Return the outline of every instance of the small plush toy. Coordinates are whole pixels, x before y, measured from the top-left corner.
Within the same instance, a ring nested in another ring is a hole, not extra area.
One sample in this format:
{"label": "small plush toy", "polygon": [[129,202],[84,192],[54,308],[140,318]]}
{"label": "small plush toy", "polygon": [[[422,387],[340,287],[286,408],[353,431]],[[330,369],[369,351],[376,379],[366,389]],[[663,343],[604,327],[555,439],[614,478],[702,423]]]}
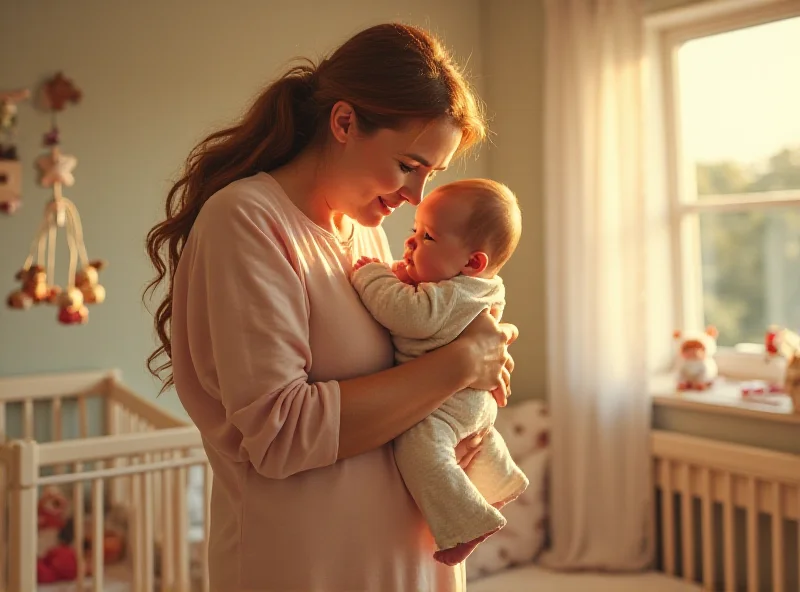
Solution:
{"label": "small plush toy", "polygon": [[53,302],[58,293],[58,288],[48,286],[46,273],[42,266],[35,264],[21,270],[16,274],[15,279],[22,282],[21,288],[8,295],[7,304],[10,308],[24,309],[30,308],[33,304],[37,304],[43,302]]}
{"label": "small plush toy", "polygon": [[78,288],[71,288],[59,295],[58,300],[59,310],[58,319],[60,323],[68,325],[75,324],[85,324],[88,320],[88,310],[84,303],[83,293]]}
{"label": "small plush toy", "polygon": [[104,287],[98,283],[98,272],[108,264],[103,260],[93,260],[77,272],[75,278],[75,286],[82,292],[84,301],[87,304],[101,303],[105,301],[106,292]]}
{"label": "small plush toy", "polygon": [[69,504],[67,499],[59,489],[50,487],[43,491],[37,506],[38,524],[37,553],[37,582],[46,583],[75,580],[77,576],[77,560],[74,548],[69,540],[65,539],[65,531],[69,523]]}
{"label": "small plush toy", "polygon": [[800,354],[792,357],[788,362],[784,378],[784,390],[788,396],[792,399],[794,407],[794,413],[800,414]]}
{"label": "small plush toy", "polygon": [[66,524],[68,511],[68,501],[61,491],[53,487],[48,487],[42,493],[37,505],[38,528],[37,545],[37,556],[42,557],[51,549],[58,545],[60,532]]}
{"label": "small plush toy", "polygon": [[718,367],[713,357],[717,350],[717,339],[718,333],[714,326],[708,326],[704,332],[683,332],[677,329],[673,335],[678,344],[677,372],[678,390],[705,390],[711,387],[718,374]]}
{"label": "small plush toy", "polygon": [[767,330],[765,344],[765,349],[768,359],[783,359],[785,363],[781,388],[792,400],[794,405],[794,412],[800,414],[800,335],[794,331],[772,324]]}
{"label": "small plush toy", "polygon": [[[9,308],[23,310],[29,309],[33,304],[33,299],[26,293],[24,289],[16,290],[10,293],[7,298],[6,303]],[[16,279],[20,279],[18,274]]]}
{"label": "small plush toy", "polygon": [[73,581],[77,579],[78,570],[77,563],[77,557],[74,548],[70,545],[62,544],[52,548],[44,557],[37,559],[37,581],[43,584],[64,581]]}

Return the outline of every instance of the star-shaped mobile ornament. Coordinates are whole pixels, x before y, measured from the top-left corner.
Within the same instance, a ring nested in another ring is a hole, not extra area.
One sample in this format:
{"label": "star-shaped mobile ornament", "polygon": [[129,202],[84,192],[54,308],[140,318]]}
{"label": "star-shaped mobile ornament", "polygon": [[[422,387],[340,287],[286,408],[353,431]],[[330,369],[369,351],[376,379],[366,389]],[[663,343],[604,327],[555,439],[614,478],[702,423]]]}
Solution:
{"label": "star-shaped mobile ornament", "polygon": [[[75,157],[61,152],[59,132],[55,117],[70,103],[76,104],[81,100],[82,92],[60,72],[42,86],[40,105],[52,114],[52,128],[44,135],[43,144],[50,150],[35,161],[40,173],[39,184],[43,187],[52,189],[53,197],[46,205],[39,229],[33,241],[27,258],[15,279],[21,282],[21,287],[10,294],[7,299],[7,304],[10,308],[25,310],[36,304],[53,304],[58,306],[58,319],[63,325],[85,324],[89,318],[87,304],[102,303],[105,299],[105,289],[98,282],[98,271],[107,265],[101,260],[90,260],[87,254],[80,217],[75,204],[62,194],[62,188],[74,186],[75,180],[73,172],[78,162]],[[56,241],[59,229],[64,229],[69,252],[69,266],[66,286],[62,288],[54,282]]]}

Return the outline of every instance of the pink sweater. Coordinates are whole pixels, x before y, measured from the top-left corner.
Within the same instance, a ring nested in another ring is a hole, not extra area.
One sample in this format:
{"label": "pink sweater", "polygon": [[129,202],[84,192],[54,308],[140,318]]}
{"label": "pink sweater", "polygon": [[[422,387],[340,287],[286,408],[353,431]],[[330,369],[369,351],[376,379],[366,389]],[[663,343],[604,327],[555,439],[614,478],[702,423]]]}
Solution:
{"label": "pink sweater", "polygon": [[273,178],[264,172],[229,185],[206,202],[186,244],[175,276],[172,327],[172,355],[176,390],[185,408],[202,433],[214,476],[211,510],[210,570],[213,591],[328,592],[452,592],[466,590],[463,567],[449,568],[433,561],[433,540],[396,468],[391,444],[337,463],[340,417],[338,381],[391,367],[394,353],[388,334],[363,307],[348,278],[353,262],[363,255],[391,259],[384,231],[356,226],[352,239],[344,244],[312,222],[296,208]]}

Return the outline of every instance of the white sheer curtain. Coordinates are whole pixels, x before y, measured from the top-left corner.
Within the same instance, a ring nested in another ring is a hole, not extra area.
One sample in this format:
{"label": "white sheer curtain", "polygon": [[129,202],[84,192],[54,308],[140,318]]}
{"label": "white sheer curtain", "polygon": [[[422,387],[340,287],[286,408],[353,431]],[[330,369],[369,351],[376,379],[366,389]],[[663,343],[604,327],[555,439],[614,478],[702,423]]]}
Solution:
{"label": "white sheer curtain", "polygon": [[545,157],[546,262],[547,266],[549,402],[552,408],[551,549],[543,558],[543,564],[563,569],[637,570],[647,566],[651,557],[651,492],[648,435],[650,421],[645,344],[645,215],[643,181],[642,101],[643,22],[640,0],[546,0]]}

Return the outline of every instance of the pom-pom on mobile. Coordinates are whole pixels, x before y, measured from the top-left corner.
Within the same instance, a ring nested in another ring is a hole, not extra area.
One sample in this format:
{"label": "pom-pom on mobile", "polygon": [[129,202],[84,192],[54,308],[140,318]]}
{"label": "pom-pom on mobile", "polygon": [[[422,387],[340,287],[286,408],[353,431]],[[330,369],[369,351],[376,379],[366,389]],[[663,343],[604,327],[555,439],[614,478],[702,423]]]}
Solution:
{"label": "pom-pom on mobile", "polygon": [[[81,91],[60,72],[42,86],[41,105],[52,114],[52,128],[44,136],[44,144],[50,151],[37,159],[36,164],[40,172],[39,185],[52,189],[53,197],[45,206],[41,223],[32,243],[28,256],[16,277],[22,286],[7,297],[7,305],[15,309],[26,310],[39,303],[58,305],[58,321],[67,325],[87,323],[88,318],[87,304],[102,303],[105,298],[105,290],[98,282],[98,271],[106,266],[103,260],[90,260],[86,250],[80,216],[74,203],[62,194],[63,186],[71,187],[75,181],[72,171],[77,163],[77,159],[60,151],[59,131],[56,122],[57,113],[63,111],[68,102],[75,104],[81,100]],[[55,256],[57,235],[60,228],[64,229],[69,252],[69,266],[65,288],[55,284]]]}

